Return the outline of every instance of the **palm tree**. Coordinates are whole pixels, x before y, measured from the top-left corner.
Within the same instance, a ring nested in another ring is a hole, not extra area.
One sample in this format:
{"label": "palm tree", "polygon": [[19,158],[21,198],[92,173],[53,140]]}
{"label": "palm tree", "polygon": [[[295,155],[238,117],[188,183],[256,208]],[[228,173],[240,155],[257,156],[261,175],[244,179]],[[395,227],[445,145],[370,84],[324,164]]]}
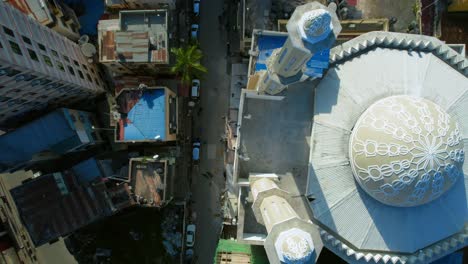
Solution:
{"label": "palm tree", "polygon": [[172,48],[171,51],[176,57],[176,62],[174,66],[172,66],[171,71],[178,74],[180,76],[182,84],[188,85],[194,76],[199,78],[202,73],[206,73],[207,69],[202,65],[201,66],[200,61],[203,55],[196,45],[192,45],[187,47],[181,48]]}

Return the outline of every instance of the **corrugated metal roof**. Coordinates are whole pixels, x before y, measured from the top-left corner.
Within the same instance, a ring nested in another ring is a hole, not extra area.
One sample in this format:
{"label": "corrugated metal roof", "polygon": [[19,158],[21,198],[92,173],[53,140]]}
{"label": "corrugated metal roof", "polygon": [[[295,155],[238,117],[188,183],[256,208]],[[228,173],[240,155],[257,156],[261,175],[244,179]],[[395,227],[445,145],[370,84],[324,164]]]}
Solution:
{"label": "corrugated metal roof", "polygon": [[39,177],[11,190],[11,193],[15,202],[22,220],[28,231],[35,245],[39,246],[59,237],[67,234],[101,217],[106,216],[111,214],[111,208],[106,199],[104,192],[105,188],[102,183],[87,187],[80,186],[73,174],[69,172],[49,174]]}
{"label": "corrugated metal roof", "polygon": [[[468,82],[466,70],[467,61],[438,40],[430,37],[391,33],[373,32],[354,39],[333,49],[330,60],[333,66],[316,88],[314,110],[314,122],[312,131],[308,191],[316,198],[310,205],[318,222],[327,227],[327,240],[334,245],[339,245],[334,241],[341,241],[341,245],[350,244],[358,250],[352,254],[343,255],[347,261],[356,261],[352,257],[362,253],[376,259],[376,263],[386,263],[397,254],[397,259],[410,258],[412,255],[401,255],[402,251],[409,254],[420,251],[415,257],[421,256],[422,262],[434,256],[427,247],[460,232],[466,234],[464,227],[468,218],[467,204],[468,190],[467,160],[464,164],[465,176],[445,194],[432,202],[416,207],[397,207],[385,205],[371,197],[361,189],[354,179],[349,163],[348,148],[349,135],[355,123],[365,109],[379,99],[394,95],[409,95],[428,99],[438,104],[459,122],[461,134],[465,137],[464,141],[468,143],[468,120],[466,116],[468,109]],[[438,258],[466,245],[466,239],[461,245],[459,241],[440,248]],[[336,247],[329,245],[332,250],[341,256],[343,252]],[[367,250],[389,252],[390,255],[371,253]],[[464,144],[465,152],[468,151],[468,145]]]}
{"label": "corrugated metal roof", "polygon": [[126,11],[120,13],[120,20],[101,20],[98,24],[101,61],[141,62],[149,62],[166,64],[169,62],[168,45],[168,37],[166,21],[167,14],[158,10],[145,10],[141,11]]}

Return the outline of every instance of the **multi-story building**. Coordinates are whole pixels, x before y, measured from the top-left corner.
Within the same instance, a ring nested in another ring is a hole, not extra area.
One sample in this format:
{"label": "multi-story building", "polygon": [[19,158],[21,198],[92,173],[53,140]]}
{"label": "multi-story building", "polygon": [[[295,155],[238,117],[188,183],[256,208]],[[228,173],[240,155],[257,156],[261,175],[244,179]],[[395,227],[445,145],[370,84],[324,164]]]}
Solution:
{"label": "multi-story building", "polygon": [[177,98],[175,93],[171,89],[156,84],[156,80],[146,77],[121,76],[123,77],[116,78],[115,101],[111,107],[111,126],[115,126],[115,142],[126,143],[134,143],[138,142],[142,143],[168,141],[172,141],[176,140],[178,129],[178,123]]}
{"label": "multi-story building", "polygon": [[166,8],[175,9],[176,4],[176,0],[105,0],[105,3],[107,7],[115,9],[143,9],[162,8]]}
{"label": "multi-story building", "polygon": [[101,142],[101,138],[97,130],[95,130],[96,121],[93,115],[87,112],[61,108],[10,132],[0,136],[0,150],[0,171],[12,171],[57,159],[62,155],[73,152],[85,150]]}
{"label": "multi-story building", "polygon": [[81,51],[79,45],[62,36],[53,30],[41,25],[33,19],[22,13],[17,9],[6,3],[0,1],[0,126],[8,127],[7,120],[16,119],[25,114],[35,110],[45,109],[49,104],[53,106],[65,105],[79,100],[91,98],[103,92],[105,85],[95,64],[90,63]]}
{"label": "multi-story building", "polygon": [[0,258],[0,263],[11,264],[17,264],[22,263],[26,264],[65,263],[77,263],[67,249],[63,239],[61,238],[50,243],[36,247],[26,227],[22,222],[20,214],[10,191],[15,188],[22,185],[24,182],[31,181],[34,176],[32,171],[25,171],[21,170],[14,173],[0,174],[0,226],[3,226],[7,234],[4,240],[0,236],[0,242],[7,241],[6,248],[4,242]]}
{"label": "multi-story building", "polygon": [[123,74],[139,74],[146,73],[151,74],[165,72],[169,72],[169,56],[168,21],[167,10],[162,9],[158,10],[147,10],[121,11],[119,14],[119,19],[100,20],[98,26],[99,61],[110,69],[114,73],[118,75]]}
{"label": "multi-story building", "polygon": [[80,26],[77,16],[73,10],[61,1],[49,0],[50,1],[34,0],[7,0],[6,2],[15,7],[25,14],[37,20],[40,24],[48,27],[56,31],[74,41],[78,40],[80,36],[79,30]]}

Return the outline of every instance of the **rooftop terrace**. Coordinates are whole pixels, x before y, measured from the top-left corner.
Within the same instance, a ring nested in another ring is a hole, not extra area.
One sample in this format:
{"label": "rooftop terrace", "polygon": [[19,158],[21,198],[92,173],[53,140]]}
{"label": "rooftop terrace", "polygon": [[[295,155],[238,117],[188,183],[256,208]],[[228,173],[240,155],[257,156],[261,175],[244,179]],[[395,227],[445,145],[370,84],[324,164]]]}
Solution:
{"label": "rooftop terrace", "polygon": [[110,62],[114,61],[123,62],[142,63],[146,62],[162,64],[169,64],[168,47],[167,18],[167,10],[135,10],[133,11],[121,11],[119,15],[119,19],[105,20],[101,20],[98,25],[99,35],[100,62]]}

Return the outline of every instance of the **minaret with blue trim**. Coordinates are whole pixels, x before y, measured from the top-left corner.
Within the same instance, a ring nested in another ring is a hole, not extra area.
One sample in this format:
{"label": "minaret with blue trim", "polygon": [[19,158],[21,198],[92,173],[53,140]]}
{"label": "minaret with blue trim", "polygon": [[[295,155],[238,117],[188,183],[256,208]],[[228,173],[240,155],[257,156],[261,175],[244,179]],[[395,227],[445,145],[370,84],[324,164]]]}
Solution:
{"label": "minaret with blue trim", "polygon": [[316,2],[306,4],[297,7],[287,24],[288,37],[282,48],[275,50],[267,61],[267,70],[262,72],[260,79],[257,85],[257,90],[262,93],[273,95],[277,94],[284,90],[288,85],[311,78],[321,77],[323,72],[328,66],[328,60],[329,50],[332,46],[341,30],[341,26],[335,12],[336,10],[336,5],[332,4],[328,7]]}

